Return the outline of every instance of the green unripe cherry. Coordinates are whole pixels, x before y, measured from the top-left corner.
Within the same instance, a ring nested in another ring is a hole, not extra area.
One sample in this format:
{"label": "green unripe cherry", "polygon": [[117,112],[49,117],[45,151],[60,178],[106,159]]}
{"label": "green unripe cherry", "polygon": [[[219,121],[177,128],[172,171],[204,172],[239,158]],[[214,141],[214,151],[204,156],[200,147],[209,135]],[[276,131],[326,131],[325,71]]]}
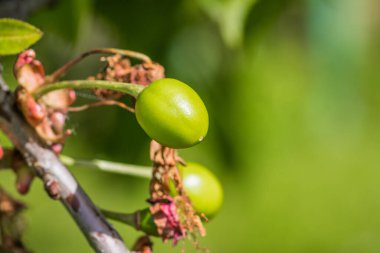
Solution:
{"label": "green unripe cherry", "polygon": [[195,210],[199,213],[205,214],[207,218],[212,218],[219,210],[222,204],[223,200],[223,190],[221,184],[217,178],[213,173],[203,166],[199,164],[195,163],[187,163],[186,166],[179,165],[178,167],[181,175],[184,188],[190,199]]}
{"label": "green unripe cherry", "polygon": [[209,123],[207,110],[203,102],[197,93],[189,86],[177,80],[168,78],[164,78],[153,82],[138,95],[135,108],[136,117],[138,122],[145,132],[153,139],[165,146],[173,148],[188,148],[198,143],[203,140],[207,133]]}

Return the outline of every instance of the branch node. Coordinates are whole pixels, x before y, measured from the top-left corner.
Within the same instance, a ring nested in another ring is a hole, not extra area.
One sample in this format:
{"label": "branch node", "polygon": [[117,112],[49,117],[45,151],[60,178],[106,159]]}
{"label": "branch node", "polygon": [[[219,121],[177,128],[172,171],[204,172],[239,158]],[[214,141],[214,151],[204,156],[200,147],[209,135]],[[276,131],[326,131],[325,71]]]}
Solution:
{"label": "branch node", "polygon": [[43,178],[44,184],[45,189],[50,197],[55,200],[59,199],[61,196],[61,190],[58,182],[53,176],[49,174],[45,174]]}

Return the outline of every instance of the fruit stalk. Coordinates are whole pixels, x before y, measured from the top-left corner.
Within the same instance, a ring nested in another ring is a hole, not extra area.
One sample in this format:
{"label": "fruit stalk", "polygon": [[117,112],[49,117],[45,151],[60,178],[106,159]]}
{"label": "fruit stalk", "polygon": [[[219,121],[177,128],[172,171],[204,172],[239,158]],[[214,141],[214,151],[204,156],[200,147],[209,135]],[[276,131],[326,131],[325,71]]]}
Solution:
{"label": "fruit stalk", "polygon": [[56,90],[65,89],[94,89],[96,88],[112,90],[122,92],[132,96],[136,98],[139,94],[145,87],[141,85],[129,83],[118,82],[98,80],[70,80],[66,81],[57,82],[53,83],[42,86],[33,92],[33,98],[37,99],[48,93]]}
{"label": "fruit stalk", "polygon": [[153,218],[149,208],[144,208],[146,209],[139,210],[133,213],[120,213],[107,210],[101,209],[102,214],[107,218],[124,223],[134,228],[139,231],[141,231],[149,235],[154,236],[158,236],[157,228],[153,220]]}
{"label": "fruit stalk", "polygon": [[82,166],[85,168],[98,169],[102,171],[128,175],[145,178],[151,178],[152,168],[150,167],[134,165],[125,164],[108,161],[96,159],[92,160],[77,160],[68,156],[60,155],[60,158],[63,163],[68,166]]}

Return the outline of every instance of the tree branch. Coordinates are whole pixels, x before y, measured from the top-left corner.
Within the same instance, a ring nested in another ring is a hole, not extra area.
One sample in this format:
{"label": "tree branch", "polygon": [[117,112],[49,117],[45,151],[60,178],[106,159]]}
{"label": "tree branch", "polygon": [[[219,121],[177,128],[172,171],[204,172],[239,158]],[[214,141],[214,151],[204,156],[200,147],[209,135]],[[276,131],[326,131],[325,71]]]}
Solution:
{"label": "tree branch", "polygon": [[9,90],[1,76],[2,69],[0,64],[0,128],[4,131],[24,157],[29,167],[34,170],[37,176],[43,180],[46,189],[50,196],[55,199],[59,199],[69,212],[80,228],[90,244],[96,252],[109,253],[128,253],[128,251],[119,235],[105,219],[101,213],[95,206],[69,171],[61,162],[52,150],[50,150],[44,142],[40,140],[33,128],[28,125],[16,107],[14,95]]}

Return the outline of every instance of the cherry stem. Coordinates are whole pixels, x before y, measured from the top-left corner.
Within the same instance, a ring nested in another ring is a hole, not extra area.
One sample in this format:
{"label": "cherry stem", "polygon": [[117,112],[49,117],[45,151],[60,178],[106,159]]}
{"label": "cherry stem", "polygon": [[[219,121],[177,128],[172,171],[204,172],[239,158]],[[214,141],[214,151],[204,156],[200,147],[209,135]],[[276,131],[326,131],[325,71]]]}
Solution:
{"label": "cherry stem", "polygon": [[111,211],[102,209],[100,209],[100,210],[105,217],[107,218],[121,222],[122,222],[135,228],[138,229],[138,225],[137,227],[138,221],[138,217],[135,216],[138,216],[138,212],[129,214],[121,213]]}
{"label": "cherry stem", "polygon": [[[150,231],[148,230],[152,230],[145,226],[147,225],[142,224],[143,220],[150,219],[152,219],[151,213],[149,208],[144,208],[146,209],[139,210],[133,213],[122,213],[100,209],[103,215],[107,218],[124,223],[134,228],[139,231],[143,231],[149,235],[158,236],[157,231],[156,225],[152,225],[154,226],[155,233],[154,231]],[[149,229],[147,230],[144,229]]]}
{"label": "cherry stem", "polygon": [[152,176],[152,168],[150,167],[120,163],[113,162],[109,161],[95,159],[93,160],[77,160],[68,156],[64,155],[60,155],[60,158],[63,163],[68,166],[78,166],[87,168],[91,169],[95,169],[107,172],[128,175],[137,177],[150,179]]}
{"label": "cherry stem", "polygon": [[150,58],[146,55],[138,52],[113,48],[97,48],[83,53],[65,64],[50,75],[46,77],[46,83],[50,83],[55,81],[61,76],[68,71],[67,70],[88,56],[94,54],[118,54],[132,58],[138,59],[142,61],[147,63],[151,63],[152,62]]}
{"label": "cherry stem", "polygon": [[70,112],[78,112],[86,110],[94,107],[107,105],[110,106],[115,105],[132,113],[136,112],[135,111],[133,108],[121,102],[113,100],[101,100],[103,101],[99,101],[83,105],[75,107],[69,107],[68,110]]}
{"label": "cherry stem", "polygon": [[34,91],[33,94],[34,98],[37,99],[48,93],[56,90],[72,88],[70,89],[93,89],[97,88],[117,91],[125,93],[130,95],[136,98],[139,94],[146,86],[131,83],[115,82],[111,81],[97,80],[68,80],[66,81],[56,82],[42,86]]}

